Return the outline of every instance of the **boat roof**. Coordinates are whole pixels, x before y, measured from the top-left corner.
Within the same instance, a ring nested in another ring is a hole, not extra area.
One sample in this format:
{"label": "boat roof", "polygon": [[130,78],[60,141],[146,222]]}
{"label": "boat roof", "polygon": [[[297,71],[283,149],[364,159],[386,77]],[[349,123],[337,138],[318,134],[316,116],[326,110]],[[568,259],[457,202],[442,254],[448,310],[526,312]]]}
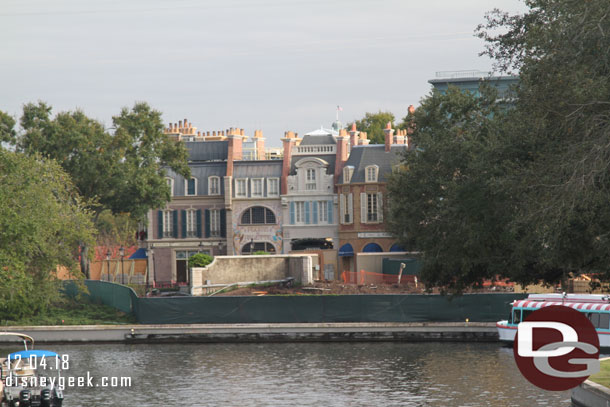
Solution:
{"label": "boat roof", "polygon": [[45,357],[56,357],[59,355],[54,352],[46,350],[26,350],[12,353],[8,355],[8,359],[11,360],[23,359],[27,359],[33,356],[38,358]]}
{"label": "boat roof", "polygon": [[515,301],[512,304],[513,307],[522,308],[527,308],[538,309],[549,306],[563,306],[572,308],[577,310],[606,311],[610,311],[610,303],[606,302],[579,302],[543,301],[527,299]]}
{"label": "boat roof", "polygon": [[529,294],[527,298],[528,300],[549,301],[558,301],[581,302],[608,302],[610,296],[606,295],[594,294]]}
{"label": "boat roof", "polygon": [[[0,337],[3,336],[14,336],[19,338],[24,341],[28,342],[32,345],[29,347],[33,347],[34,343],[34,339],[30,336],[22,333],[8,332],[0,332]],[[26,351],[27,349],[27,343],[26,345]],[[0,342],[2,341],[0,338]]]}

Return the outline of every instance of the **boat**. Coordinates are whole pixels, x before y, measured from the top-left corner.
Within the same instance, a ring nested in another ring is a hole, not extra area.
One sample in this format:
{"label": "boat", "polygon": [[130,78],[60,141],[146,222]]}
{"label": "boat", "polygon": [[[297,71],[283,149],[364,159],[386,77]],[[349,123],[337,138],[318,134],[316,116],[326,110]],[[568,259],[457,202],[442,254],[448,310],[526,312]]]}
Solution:
{"label": "boat", "polygon": [[547,306],[563,306],[572,308],[587,315],[595,328],[599,338],[600,348],[610,348],[610,295],[582,294],[567,294],[531,294],[525,299],[515,301],[511,303],[511,310],[508,319],[499,321],[496,324],[500,341],[508,344],[512,344],[516,336],[518,324],[523,321],[533,312]]}
{"label": "boat", "polygon": [[54,352],[46,350],[34,350],[34,339],[29,335],[11,332],[0,332],[0,342],[4,342],[1,337],[17,337],[23,342],[24,350],[11,353],[4,357],[0,358],[0,407],[61,407],[64,399],[62,390],[58,386],[58,379],[61,369],[60,356]]}

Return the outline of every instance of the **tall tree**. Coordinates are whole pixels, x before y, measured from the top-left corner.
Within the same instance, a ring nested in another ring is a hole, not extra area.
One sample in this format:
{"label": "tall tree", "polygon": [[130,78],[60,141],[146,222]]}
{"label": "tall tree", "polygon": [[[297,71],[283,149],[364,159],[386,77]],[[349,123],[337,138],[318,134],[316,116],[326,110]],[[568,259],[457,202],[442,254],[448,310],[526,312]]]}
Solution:
{"label": "tall tree", "polygon": [[[371,113],[367,112],[363,118],[355,121],[358,130],[360,131],[367,132],[367,136],[371,144],[385,144],[385,135],[384,130],[388,122],[394,122],[395,118],[391,112],[384,112],[380,111],[376,113]],[[348,123],[347,128],[351,127],[352,123]]]}
{"label": "tall tree", "polygon": [[5,319],[34,314],[41,311],[58,295],[57,282],[54,276],[59,265],[77,273],[76,263],[79,244],[93,242],[93,227],[90,214],[86,209],[68,175],[53,160],[45,160],[38,156],[27,156],[0,148],[0,319]]}

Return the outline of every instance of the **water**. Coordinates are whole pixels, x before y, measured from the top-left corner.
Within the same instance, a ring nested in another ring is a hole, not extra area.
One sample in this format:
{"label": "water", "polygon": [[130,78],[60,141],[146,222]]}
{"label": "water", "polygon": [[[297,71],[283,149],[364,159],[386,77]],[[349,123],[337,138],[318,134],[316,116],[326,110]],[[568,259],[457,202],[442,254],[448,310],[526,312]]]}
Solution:
{"label": "water", "polygon": [[88,370],[98,386],[102,376],[131,377],[132,386],[120,388],[87,387],[66,389],[64,405],[68,407],[85,406],[292,406],[565,406],[570,406],[570,392],[547,392],[533,386],[523,378],[515,365],[511,350],[496,344],[433,343],[305,343],[299,344],[282,343],[278,344],[262,344],[98,345],[46,345],[40,346],[70,356],[70,368],[66,374],[72,376],[86,376]]}

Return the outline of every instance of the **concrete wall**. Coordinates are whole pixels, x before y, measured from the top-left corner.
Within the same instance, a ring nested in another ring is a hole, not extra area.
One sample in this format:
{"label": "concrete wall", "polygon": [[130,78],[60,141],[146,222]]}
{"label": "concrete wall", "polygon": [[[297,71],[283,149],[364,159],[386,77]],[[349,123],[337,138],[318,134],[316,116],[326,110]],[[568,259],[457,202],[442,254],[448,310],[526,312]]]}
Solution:
{"label": "concrete wall", "polygon": [[240,282],[248,282],[274,280],[280,280],[292,276],[296,281],[306,285],[313,283],[312,266],[312,255],[253,255],[251,256],[221,256],[215,257],[213,262],[209,266],[202,268],[193,268],[191,272],[191,291],[193,295],[201,295],[204,291],[200,288],[207,280],[212,284],[228,284]]}
{"label": "concrete wall", "polygon": [[382,262],[384,258],[398,259],[402,259],[408,257],[414,257],[414,253],[402,252],[384,252],[380,253],[358,253],[356,254],[359,271],[364,270],[368,272],[378,273],[382,273]]}

